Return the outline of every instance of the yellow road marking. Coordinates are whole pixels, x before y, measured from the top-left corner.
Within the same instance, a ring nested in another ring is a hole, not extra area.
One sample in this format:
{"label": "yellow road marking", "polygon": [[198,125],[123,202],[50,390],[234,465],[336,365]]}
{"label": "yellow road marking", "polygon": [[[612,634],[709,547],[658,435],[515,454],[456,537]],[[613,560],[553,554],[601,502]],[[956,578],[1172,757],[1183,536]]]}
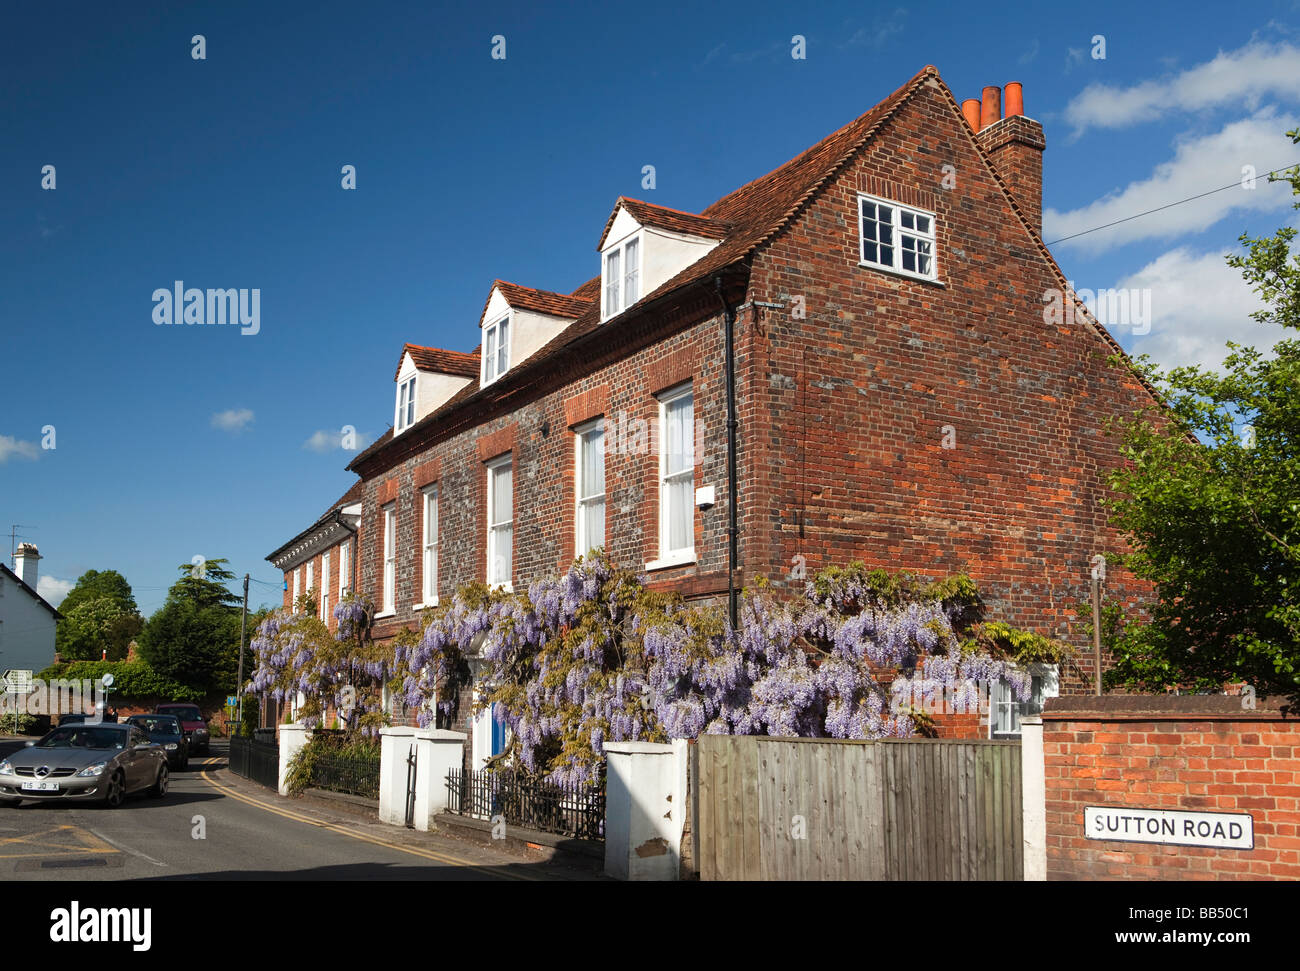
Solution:
{"label": "yellow road marking", "polygon": [[[81,855],[90,854],[112,854],[120,852],[105,841],[79,827],[70,825],[59,825],[46,830],[17,837],[0,838],[0,848],[23,846],[31,847],[33,852],[0,853],[0,859],[12,859],[37,856]],[[48,838],[58,835],[84,837],[86,842],[81,845],[70,846],[65,843],[53,843],[35,842],[40,838]]]}
{"label": "yellow road marking", "polygon": [[[528,880],[539,879],[477,863],[451,855],[403,845],[365,835],[338,825],[314,819],[292,811],[283,809],[246,795],[220,783],[210,777],[206,770],[200,773],[205,781],[226,796],[283,817],[330,831],[354,839],[450,865],[469,867],[487,872],[505,879]],[[203,764],[209,764],[219,760],[211,759]]]}

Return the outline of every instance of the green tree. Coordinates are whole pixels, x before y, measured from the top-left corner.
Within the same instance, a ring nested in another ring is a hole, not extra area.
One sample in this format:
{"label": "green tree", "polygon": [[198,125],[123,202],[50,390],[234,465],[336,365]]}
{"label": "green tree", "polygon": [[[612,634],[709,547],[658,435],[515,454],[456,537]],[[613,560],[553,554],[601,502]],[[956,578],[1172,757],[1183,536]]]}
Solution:
{"label": "green tree", "polygon": [[[1291,252],[1296,229],[1282,228],[1269,237],[1240,236],[1246,254],[1229,257],[1265,303],[1254,319],[1283,327],[1283,337],[1269,354],[1230,342],[1222,372],[1183,366],[1164,373],[1144,357],[1138,363],[1169,405],[1163,416],[1148,415],[1124,424],[1124,454],[1131,465],[1112,474],[1111,484],[1118,494],[1110,503],[1114,523],[1129,537],[1134,549],[1125,561],[1135,574],[1154,582],[1158,597],[1149,623],[1120,625],[1114,634],[1117,662],[1108,682],[1147,690],[1173,686],[1216,688],[1227,682],[1246,681],[1262,693],[1300,694],[1300,342],[1287,335],[1300,328],[1300,253]],[[1300,169],[1292,169],[1282,179],[1300,199]],[[1300,129],[1287,134],[1300,144]]]}
{"label": "green tree", "polygon": [[100,571],[90,570],[83,574],[61,603],[58,609],[63,616],[56,627],[56,651],[68,660],[100,659],[105,648],[111,661],[125,658],[131,640],[140,633],[143,625],[130,585],[121,574],[113,570]]}
{"label": "green tree", "polygon": [[165,603],[147,621],[138,641],[141,655],[159,675],[204,691],[233,691],[235,681],[239,639],[239,599],[224,585],[236,576],[225,568],[226,559],[211,559],[200,565],[184,564],[179,567],[181,578],[170,588]]}

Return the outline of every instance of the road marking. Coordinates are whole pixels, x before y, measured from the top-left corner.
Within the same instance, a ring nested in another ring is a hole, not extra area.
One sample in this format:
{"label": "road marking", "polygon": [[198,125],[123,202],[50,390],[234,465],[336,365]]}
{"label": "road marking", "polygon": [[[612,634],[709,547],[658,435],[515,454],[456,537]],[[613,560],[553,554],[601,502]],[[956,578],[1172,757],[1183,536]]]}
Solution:
{"label": "road marking", "polygon": [[123,844],[119,843],[99,832],[92,829],[89,832],[122,851],[142,859],[153,865],[166,868],[167,864],[139,851],[129,848]]}
{"label": "road marking", "polygon": [[330,831],[354,839],[454,866],[462,866],[484,871],[505,879],[524,880],[541,879],[503,870],[493,866],[480,864],[447,854],[406,846],[369,836],[332,823],[323,822],[273,805],[243,794],[214,780],[204,771],[200,776],[219,791],[229,797],[280,816]]}
{"label": "road marking", "polygon": [[27,857],[96,854],[115,854],[120,851],[110,845],[97,844],[95,839],[83,839],[80,845],[67,845],[66,843],[37,841],[59,836],[71,837],[77,839],[83,836],[93,836],[100,840],[100,835],[73,825],[57,825],[49,829],[23,836],[0,838],[0,848],[16,848],[20,846],[30,847],[33,852],[0,853],[0,859],[17,859]]}

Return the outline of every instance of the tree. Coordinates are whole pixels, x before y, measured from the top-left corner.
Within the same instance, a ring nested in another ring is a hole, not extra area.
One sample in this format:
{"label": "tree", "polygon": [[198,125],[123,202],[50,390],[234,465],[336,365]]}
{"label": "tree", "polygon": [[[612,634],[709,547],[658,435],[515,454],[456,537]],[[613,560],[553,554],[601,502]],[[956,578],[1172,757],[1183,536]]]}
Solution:
{"label": "tree", "polygon": [[125,659],[131,639],[140,634],[143,624],[130,585],[119,572],[111,570],[101,571],[91,570],[83,574],[61,603],[59,609],[64,618],[56,625],[56,649],[61,656],[70,660],[99,660],[106,648],[110,660]]}
{"label": "tree", "polygon": [[239,641],[239,598],[224,585],[236,576],[224,567],[225,559],[211,559],[201,565],[183,564],[178,568],[183,576],[170,588],[164,605],[148,619],[138,641],[141,656],[162,676],[205,691],[234,689]]}
{"label": "tree", "polygon": [[[1169,409],[1125,423],[1123,453],[1130,464],[1111,475],[1116,496],[1109,503],[1115,525],[1129,537],[1133,550],[1124,561],[1136,575],[1154,582],[1158,598],[1149,623],[1124,623],[1114,635],[1117,662],[1108,682],[1148,690],[1175,686],[1216,689],[1229,682],[1246,681],[1260,693],[1300,694],[1300,341],[1285,336],[1268,354],[1231,342],[1221,374],[1197,367],[1177,367],[1165,373],[1144,357],[1136,363],[1164,398]],[[1267,237],[1240,236],[1247,253],[1229,258],[1266,304],[1253,318],[1293,331],[1300,328],[1300,252],[1291,252],[1296,229],[1284,228]],[[1300,198],[1299,167],[1272,181],[1288,181]],[[1300,129],[1287,134],[1300,144]]]}

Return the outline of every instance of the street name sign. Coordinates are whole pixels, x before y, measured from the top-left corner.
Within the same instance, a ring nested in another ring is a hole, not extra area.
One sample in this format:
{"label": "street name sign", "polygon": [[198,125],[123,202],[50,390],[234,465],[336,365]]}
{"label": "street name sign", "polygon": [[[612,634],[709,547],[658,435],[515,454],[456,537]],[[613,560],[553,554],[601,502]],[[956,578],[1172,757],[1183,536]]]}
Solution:
{"label": "street name sign", "polygon": [[1088,806],[1084,812],[1086,838],[1095,840],[1124,841],[1234,849],[1253,849],[1253,817],[1247,814],[1204,812],[1123,807],[1104,807]]}

